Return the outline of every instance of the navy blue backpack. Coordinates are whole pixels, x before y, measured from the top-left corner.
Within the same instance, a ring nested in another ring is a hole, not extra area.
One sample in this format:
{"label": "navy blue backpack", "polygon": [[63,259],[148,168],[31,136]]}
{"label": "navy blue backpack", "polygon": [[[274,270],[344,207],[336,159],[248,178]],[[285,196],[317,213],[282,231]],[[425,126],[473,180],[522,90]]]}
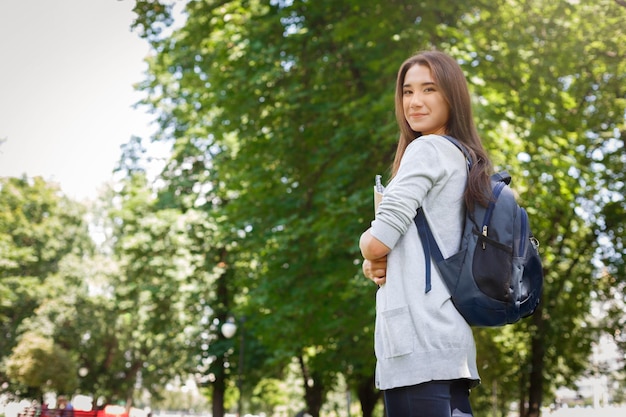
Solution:
{"label": "navy blue backpack", "polygon": [[[420,207],[414,220],[424,249],[425,259],[433,260],[448,288],[454,305],[469,324],[478,327],[495,327],[514,323],[534,313],[540,301],[543,285],[543,271],[538,249],[538,243],[531,232],[526,211],[518,205],[514,193],[509,187],[511,177],[507,172],[501,172],[491,176],[493,198],[487,208],[476,204],[472,210],[466,209],[465,223],[459,252],[448,258],[444,259]],[[453,138],[445,137],[456,146],[465,154],[470,170],[472,165],[470,155],[462,144]],[[426,292],[430,290],[430,262],[426,262]]]}

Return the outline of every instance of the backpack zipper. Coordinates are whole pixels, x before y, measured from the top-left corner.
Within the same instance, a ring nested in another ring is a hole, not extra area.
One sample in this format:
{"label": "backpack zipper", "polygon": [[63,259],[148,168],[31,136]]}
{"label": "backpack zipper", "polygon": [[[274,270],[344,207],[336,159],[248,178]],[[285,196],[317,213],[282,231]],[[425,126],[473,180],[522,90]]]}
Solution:
{"label": "backpack zipper", "polygon": [[528,217],[527,213],[525,209],[520,207],[521,217],[520,222],[521,220],[521,227],[520,225],[521,235],[519,239],[520,243],[519,253],[518,251],[518,253],[520,257],[524,255],[525,248],[526,242],[526,236],[528,228]]}
{"label": "backpack zipper", "polygon": [[[498,200],[500,194],[504,188],[506,184],[500,180],[494,187],[493,190],[494,201],[492,201],[488,204],[483,221],[482,230],[482,235],[486,237],[488,236],[488,229],[493,211],[495,208],[496,201]],[[484,241],[482,245],[483,251],[486,247]]]}

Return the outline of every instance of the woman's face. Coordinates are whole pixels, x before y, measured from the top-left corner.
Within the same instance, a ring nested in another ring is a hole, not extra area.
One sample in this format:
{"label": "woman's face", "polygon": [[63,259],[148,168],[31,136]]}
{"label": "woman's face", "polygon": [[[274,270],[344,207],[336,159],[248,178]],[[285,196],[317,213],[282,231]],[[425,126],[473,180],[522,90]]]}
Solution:
{"label": "woman's face", "polygon": [[423,135],[432,134],[437,134],[441,135],[446,134],[446,127],[450,113],[450,109],[438,87],[435,83],[428,67],[420,65],[414,65],[407,72],[404,79],[403,88],[403,109],[405,118],[412,130]]}

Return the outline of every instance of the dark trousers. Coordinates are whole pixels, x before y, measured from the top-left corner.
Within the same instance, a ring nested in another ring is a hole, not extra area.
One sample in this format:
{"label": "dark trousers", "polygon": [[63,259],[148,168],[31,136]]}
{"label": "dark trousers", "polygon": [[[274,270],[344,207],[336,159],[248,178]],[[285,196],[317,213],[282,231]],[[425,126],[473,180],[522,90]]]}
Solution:
{"label": "dark trousers", "polygon": [[387,417],[464,417],[473,416],[469,399],[469,393],[468,382],[464,380],[455,380],[453,381],[436,381],[405,387],[396,388],[384,391],[384,400]]}

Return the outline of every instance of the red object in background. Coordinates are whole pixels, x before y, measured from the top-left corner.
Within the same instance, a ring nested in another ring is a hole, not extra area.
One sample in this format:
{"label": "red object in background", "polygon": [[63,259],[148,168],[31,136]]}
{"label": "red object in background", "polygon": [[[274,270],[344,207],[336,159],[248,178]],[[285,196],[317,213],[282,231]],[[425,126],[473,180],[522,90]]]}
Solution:
{"label": "red object in background", "polygon": [[[106,405],[103,410],[99,410],[96,417],[129,417],[129,414],[124,406],[114,405]],[[79,416],[74,416],[77,417]]]}
{"label": "red object in background", "polygon": [[98,417],[99,412],[96,410],[89,411],[77,410],[73,410],[73,412],[72,413],[74,417]]}
{"label": "red object in background", "polygon": [[107,405],[101,410],[93,410],[89,411],[75,410],[73,412],[73,417],[130,417],[126,411],[125,407],[121,406],[113,405]]}

